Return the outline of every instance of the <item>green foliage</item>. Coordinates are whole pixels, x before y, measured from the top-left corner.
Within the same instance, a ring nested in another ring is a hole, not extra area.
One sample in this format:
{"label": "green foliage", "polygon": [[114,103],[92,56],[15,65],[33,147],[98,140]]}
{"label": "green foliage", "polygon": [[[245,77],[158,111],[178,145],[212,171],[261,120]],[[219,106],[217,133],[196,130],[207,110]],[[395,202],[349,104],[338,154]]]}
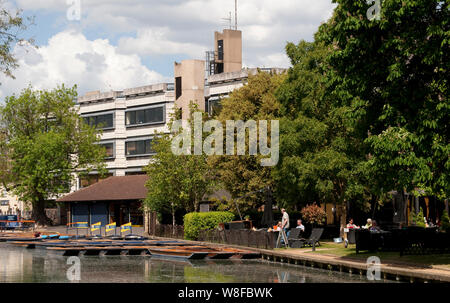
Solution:
{"label": "green foliage", "polygon": [[416,226],[425,228],[426,226],[425,220],[424,217],[423,209],[421,207],[420,210],[418,214],[417,213]]}
{"label": "green foliage", "polygon": [[450,233],[450,219],[448,214],[447,211],[444,210],[444,211],[441,217],[440,222],[440,229],[445,232],[448,233]]}
{"label": "green foliage", "polygon": [[[34,39],[25,39],[21,37],[21,34],[25,32],[29,26],[33,24],[33,17],[24,18],[22,15],[22,10],[17,10],[13,12],[3,7],[0,10],[0,71],[8,77],[14,78],[12,71],[19,66],[18,61],[15,55],[14,47],[18,46],[27,47],[34,47]],[[0,3],[0,7],[4,5],[4,3]]]}
{"label": "green foliage", "polygon": [[337,6],[331,19],[321,26],[316,36],[316,40],[322,42],[332,51],[327,58],[330,68],[327,74],[327,89],[330,95],[343,105],[349,108],[347,119],[352,125],[358,137],[363,140],[367,139],[364,148],[369,156],[367,167],[371,170],[376,188],[387,192],[393,189],[411,192],[417,188],[425,190],[426,194],[445,198],[450,195],[450,162],[449,117],[450,109],[448,85],[449,73],[450,13],[448,1],[434,0],[382,0],[381,18],[377,21],[369,21],[365,16],[370,5],[363,1],[337,0]]}
{"label": "green foliage", "polygon": [[198,236],[200,231],[205,230],[209,230],[217,228],[220,223],[230,222],[234,219],[235,215],[230,212],[207,212],[203,213],[193,212],[185,215],[184,220],[184,231],[185,239],[192,240],[196,240]]}
{"label": "green foliage", "polygon": [[411,212],[410,210],[409,219],[408,221],[410,226],[416,226],[417,222],[417,216],[413,205]]}
{"label": "green foliage", "polygon": [[[280,105],[275,96],[275,92],[284,80],[286,75],[271,74],[264,72],[259,72],[255,75],[250,75],[247,84],[241,88],[232,92],[229,98],[226,98],[221,101],[222,108],[217,118],[225,127],[227,120],[242,121],[276,120],[279,116]],[[260,190],[269,186],[272,187],[274,183],[271,173],[274,168],[261,166],[261,159],[266,157],[261,155],[253,156],[249,155],[249,148],[248,131],[246,131],[247,136],[246,143],[246,154],[242,156],[235,155],[217,156],[210,157],[209,163],[212,168],[217,171],[218,178],[222,186],[235,198],[247,195],[248,193]],[[237,202],[242,213],[250,209],[255,209],[263,204],[262,195],[254,194],[233,202],[231,199],[219,207],[237,213],[235,202]],[[268,131],[270,131],[270,122],[268,122]],[[269,135],[268,140],[269,147],[271,143]],[[224,147],[226,138],[224,134]]]}
{"label": "green foliage", "polygon": [[424,213],[422,208],[420,208],[420,210],[416,215],[416,212],[413,206],[411,211],[409,215],[409,225],[412,226],[422,227],[425,228],[426,226],[425,220],[424,217]]}
{"label": "green foliage", "polygon": [[368,193],[365,186],[366,182],[367,171],[360,163],[364,156],[361,140],[354,136],[353,131],[346,116],[350,108],[340,104],[336,99],[331,98],[327,90],[326,80],[329,73],[329,66],[327,60],[330,51],[323,43],[302,41],[297,45],[289,43],[286,49],[293,65],[289,72],[286,80],[277,91],[283,117],[280,122],[281,136],[280,164],[274,171],[273,175],[277,183],[276,190],[277,200],[284,206],[304,205],[311,201],[330,201],[339,204],[352,199],[363,198]]}
{"label": "green foliage", "polygon": [[5,98],[5,104],[0,108],[0,112],[3,138],[0,145],[3,153],[1,169],[1,181],[6,188],[12,190],[20,199],[33,205],[33,217],[41,224],[47,224],[44,208],[45,201],[52,198],[56,195],[70,192],[70,184],[75,180],[74,171],[81,171],[86,174],[95,169],[101,173],[105,173],[105,150],[99,144],[99,133],[84,122],[78,113],[74,108],[76,95],[76,87],[68,89],[62,86],[50,91],[34,91],[31,87],[24,89],[19,96],[13,96]]}
{"label": "green foliage", "polygon": [[321,208],[315,203],[311,204],[313,205],[308,205],[304,207],[301,211],[302,217],[305,222],[310,224],[317,225],[321,225],[325,223],[326,215],[325,211]]}
{"label": "green foliage", "polygon": [[[212,171],[208,165],[206,155],[186,155],[177,155],[172,152],[172,142],[174,138],[182,133],[183,129],[169,134],[163,133],[157,134],[152,146],[155,154],[149,164],[145,169],[149,179],[146,185],[148,192],[147,197],[144,203],[146,207],[154,211],[160,212],[170,212],[173,216],[173,224],[175,224],[175,212],[180,209],[184,209],[191,212],[198,211],[199,205],[205,195],[211,191],[215,184],[213,181]],[[198,112],[197,107],[191,103],[191,113]],[[192,129],[193,125],[192,114],[189,122]],[[194,140],[191,140],[190,150],[193,151],[193,144]],[[203,112],[203,120],[206,116]]]}

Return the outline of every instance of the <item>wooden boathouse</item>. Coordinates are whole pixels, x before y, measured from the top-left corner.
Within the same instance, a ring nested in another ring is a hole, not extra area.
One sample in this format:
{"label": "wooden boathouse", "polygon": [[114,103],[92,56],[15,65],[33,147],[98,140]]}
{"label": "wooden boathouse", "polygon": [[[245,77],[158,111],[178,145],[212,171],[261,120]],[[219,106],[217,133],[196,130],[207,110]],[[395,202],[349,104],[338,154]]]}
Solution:
{"label": "wooden boathouse", "polygon": [[113,176],[99,182],[77,191],[57,200],[57,202],[68,203],[67,212],[68,223],[81,222],[88,222],[88,224],[92,224],[100,222],[104,225],[111,223],[116,222],[118,226],[131,222],[133,226],[142,226],[143,222],[142,201],[146,198],[147,192],[145,185],[149,177],[145,175],[131,175],[127,176]]}

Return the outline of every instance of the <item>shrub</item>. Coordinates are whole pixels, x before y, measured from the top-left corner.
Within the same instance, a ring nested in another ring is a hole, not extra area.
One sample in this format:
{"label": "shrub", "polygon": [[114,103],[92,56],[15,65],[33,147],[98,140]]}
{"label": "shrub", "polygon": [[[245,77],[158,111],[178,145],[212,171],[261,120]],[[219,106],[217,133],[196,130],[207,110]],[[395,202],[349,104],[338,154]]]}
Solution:
{"label": "shrub", "polygon": [[409,216],[409,225],[412,226],[421,227],[425,228],[426,226],[426,225],[423,213],[423,211],[422,207],[417,215],[414,208],[414,206],[413,206]]}
{"label": "shrub", "polygon": [[308,205],[301,210],[302,217],[305,222],[311,224],[316,225],[321,225],[325,222],[326,216],[326,212],[315,203],[311,204],[313,205]]}
{"label": "shrub", "polygon": [[195,240],[198,238],[200,230],[211,230],[216,228],[221,223],[229,222],[233,220],[235,216],[232,212],[206,212],[202,213],[192,212],[194,213],[189,213],[184,216],[184,231],[185,239],[190,240]]}
{"label": "shrub", "polygon": [[444,209],[443,215],[441,217],[440,224],[440,229],[445,232],[450,233],[450,221],[448,213]]}
{"label": "shrub", "polygon": [[420,210],[418,214],[417,213],[416,226],[425,228],[426,226],[426,225],[423,213],[423,209],[421,207]]}

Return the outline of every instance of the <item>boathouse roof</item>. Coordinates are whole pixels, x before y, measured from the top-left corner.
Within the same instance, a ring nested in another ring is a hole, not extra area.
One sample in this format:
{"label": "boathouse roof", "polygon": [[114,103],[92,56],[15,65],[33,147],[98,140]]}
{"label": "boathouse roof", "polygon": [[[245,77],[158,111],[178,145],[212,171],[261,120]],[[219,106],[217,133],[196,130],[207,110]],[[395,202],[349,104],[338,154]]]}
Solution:
{"label": "boathouse roof", "polygon": [[96,201],[106,201],[129,200],[141,200],[146,198],[147,194],[147,190],[145,184],[148,179],[148,175],[133,175],[129,176],[113,176],[94,184],[67,195],[64,197],[57,200],[57,202],[73,202]]}

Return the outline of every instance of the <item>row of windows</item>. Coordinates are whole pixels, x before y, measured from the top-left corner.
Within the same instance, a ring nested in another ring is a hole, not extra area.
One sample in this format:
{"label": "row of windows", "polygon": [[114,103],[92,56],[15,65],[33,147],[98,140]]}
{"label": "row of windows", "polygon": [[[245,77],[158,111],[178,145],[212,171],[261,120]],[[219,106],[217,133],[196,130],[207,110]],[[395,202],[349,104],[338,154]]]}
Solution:
{"label": "row of windows", "polygon": [[[156,107],[130,111],[126,111],[126,126],[134,126],[165,123],[165,106],[160,106]],[[114,113],[109,113],[95,116],[88,116],[84,117],[85,122],[91,126],[95,127],[99,129],[110,129],[114,128]]]}
{"label": "row of windows", "polygon": [[[152,148],[152,139],[145,139],[147,140],[132,141],[126,142],[125,147],[125,154],[127,157],[140,156],[145,156],[149,155],[154,154],[154,152]],[[110,159],[115,157],[114,150],[114,143],[102,143],[104,144],[100,144],[105,148],[106,152],[106,159]]]}
{"label": "row of windows", "polygon": [[155,108],[142,109],[144,110],[130,111],[126,112],[126,126],[131,126],[145,124],[152,124],[163,123],[165,122],[164,115],[164,107],[153,107]]}
{"label": "row of windows", "polygon": [[89,125],[100,129],[104,129],[113,128],[114,126],[114,116],[111,112],[111,114],[107,114],[96,116],[92,116],[84,117],[85,122]]}

